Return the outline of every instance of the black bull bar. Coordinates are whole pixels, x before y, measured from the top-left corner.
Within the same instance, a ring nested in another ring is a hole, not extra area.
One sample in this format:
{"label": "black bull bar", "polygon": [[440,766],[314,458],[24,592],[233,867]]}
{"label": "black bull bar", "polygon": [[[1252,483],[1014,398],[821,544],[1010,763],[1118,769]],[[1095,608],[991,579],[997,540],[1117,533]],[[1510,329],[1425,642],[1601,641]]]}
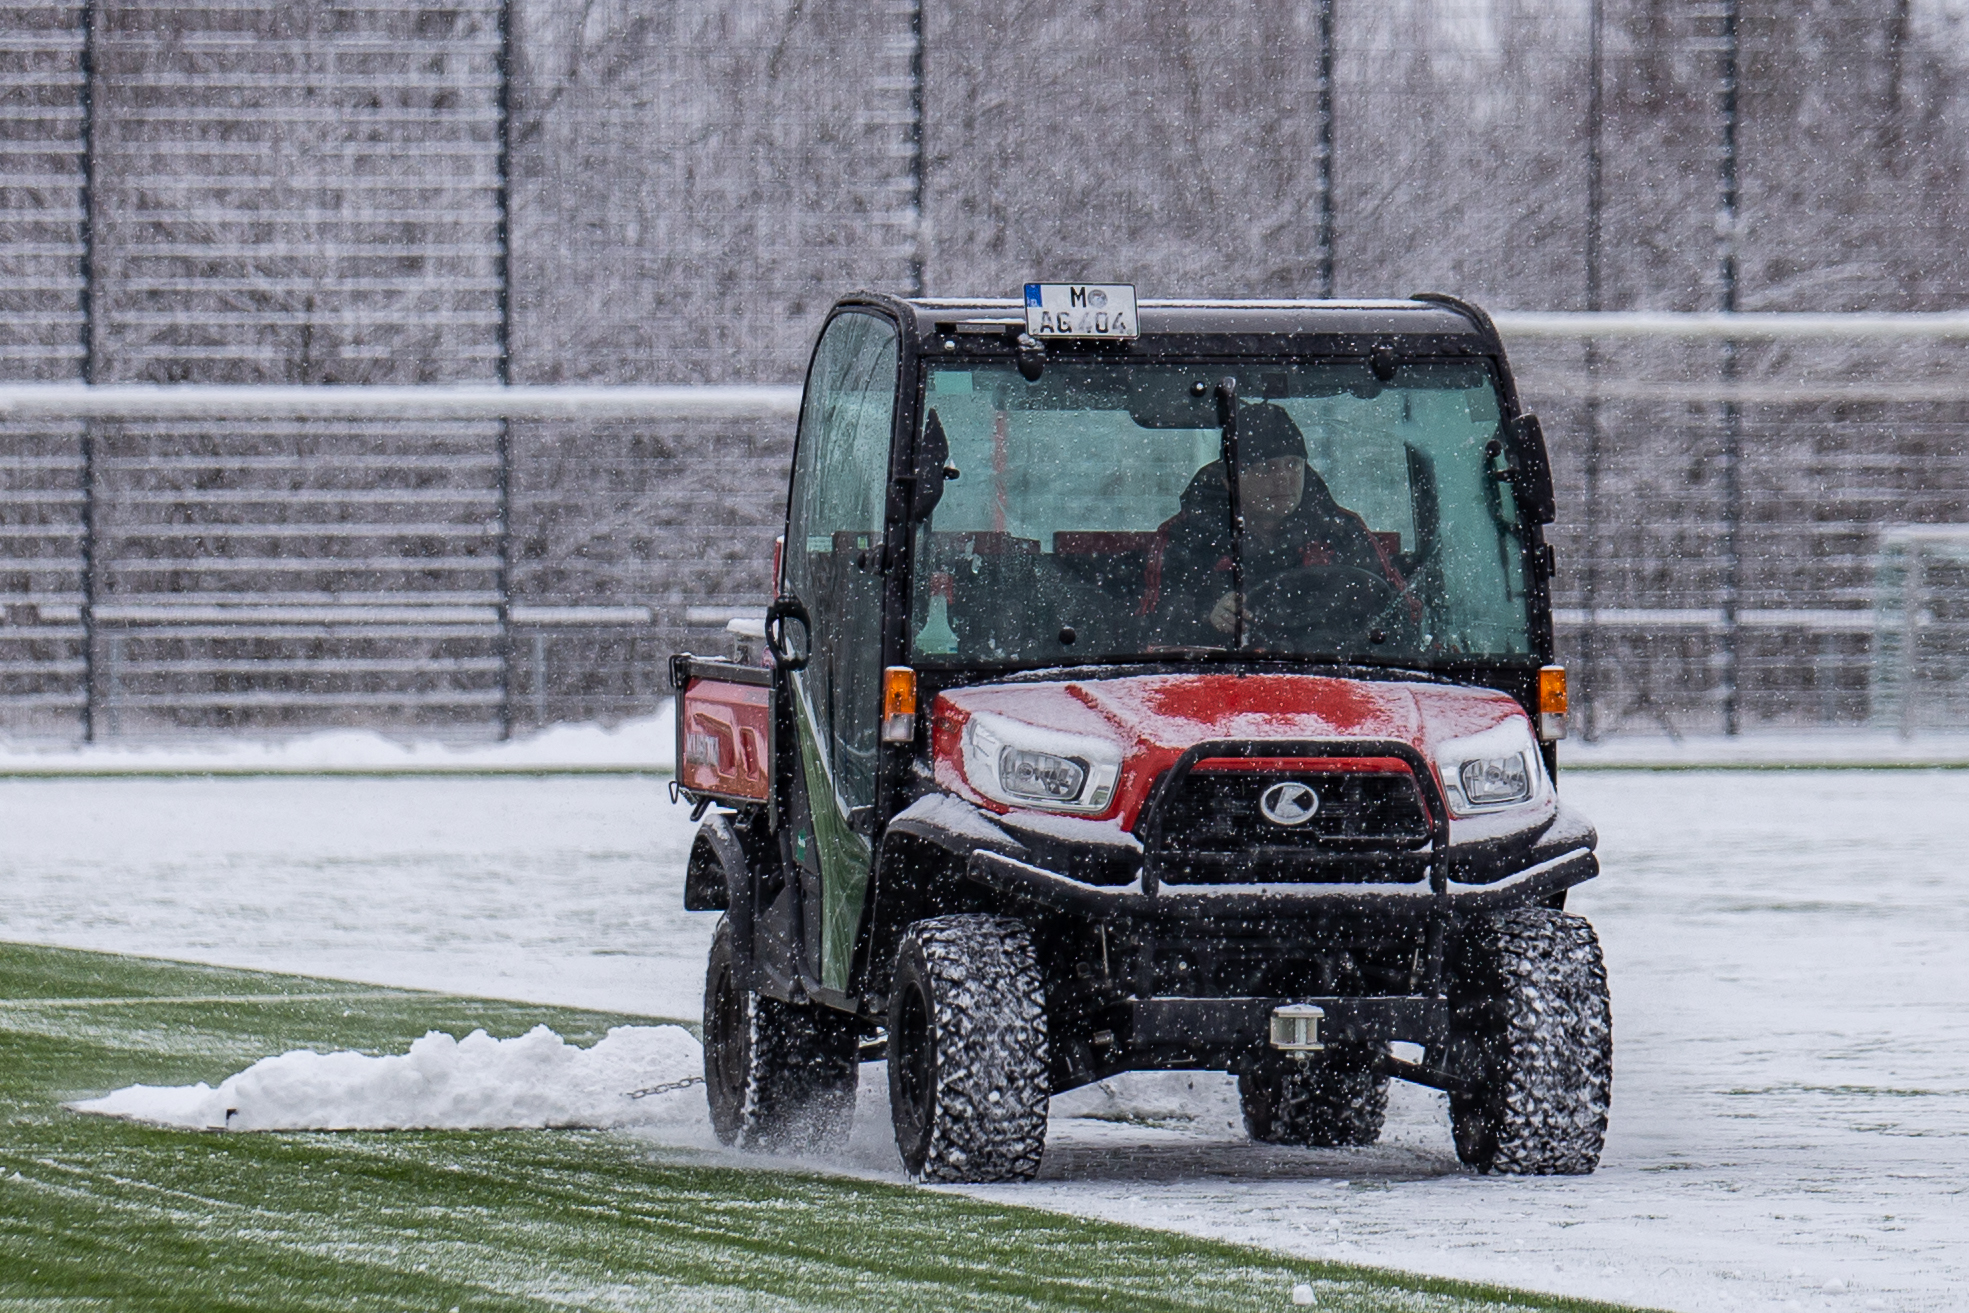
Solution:
{"label": "black bull bar", "polygon": [[[1456,916],[1484,913],[1535,902],[1598,874],[1591,838],[1553,854],[1548,848],[1522,869],[1483,884],[1458,885],[1452,881],[1447,805],[1432,767],[1413,746],[1393,739],[1213,740],[1190,747],[1155,783],[1138,826],[1143,852],[1139,884],[1119,888],[1089,884],[987,848],[975,848],[967,858],[968,878],[1002,893],[1060,911],[1142,924],[1144,929],[1182,929],[1182,923],[1246,924],[1354,917],[1429,927],[1431,963],[1424,977],[1431,986],[1439,985],[1443,939]],[[1414,884],[1290,883],[1249,886],[1185,884],[1172,891],[1159,878],[1168,853],[1164,825],[1169,802],[1201,760],[1229,758],[1345,759],[1366,757],[1394,758],[1407,764],[1424,801],[1429,823],[1426,890]]]}
{"label": "black bull bar", "polygon": [[[1444,976],[1443,948],[1452,919],[1537,902],[1597,874],[1597,859],[1590,849],[1578,849],[1541,862],[1491,885],[1453,887],[1442,894],[1314,886],[1305,890],[1243,889],[1157,894],[1087,885],[1049,870],[987,850],[974,851],[967,864],[968,877],[1016,901],[1078,915],[1109,925],[1134,922],[1158,938],[1180,938],[1186,924],[1221,931],[1241,925],[1277,925],[1281,917],[1304,919],[1309,914],[1419,922],[1427,934],[1423,976],[1414,994],[1352,997],[1242,998],[1151,997],[1129,999],[1100,1010],[1089,1027],[1110,1037],[1109,1070],[1143,1067],[1232,1069],[1266,1053],[1271,1015],[1284,1004],[1313,1005],[1325,1014],[1318,1027],[1323,1040],[1381,1047],[1380,1071],[1453,1093],[1468,1088],[1469,1074],[1446,1067],[1450,1012]],[[1426,1050],[1420,1063],[1395,1058],[1384,1049],[1391,1040],[1419,1044]]]}
{"label": "black bull bar", "polygon": [[[1419,930],[1426,934],[1422,970],[1413,995],[1317,998],[1134,998],[1105,1009],[1100,1020],[1119,1046],[1159,1065],[1187,1065],[1264,1051],[1272,1011],[1287,1003],[1317,1006],[1325,1013],[1320,1032],[1330,1040],[1380,1045],[1397,1040],[1422,1044],[1428,1052],[1420,1065],[1385,1056],[1380,1063],[1386,1072],[1438,1088],[1460,1089],[1464,1080],[1441,1066],[1449,1022],[1444,957],[1453,925],[1463,919],[1543,901],[1599,873],[1591,842],[1547,856],[1490,883],[1461,885],[1451,880],[1447,809],[1433,772],[1415,748],[1400,742],[1350,739],[1203,743],[1189,749],[1159,781],[1145,810],[1143,875],[1138,884],[1121,887],[1092,885],[990,849],[972,850],[965,867],[968,878],[1011,899],[1112,926],[1136,928],[1154,938],[1180,938],[1190,931],[1230,932],[1300,922],[1364,921]],[[1431,819],[1428,886],[1318,883],[1163,887],[1157,876],[1163,849],[1162,807],[1199,760],[1230,757],[1269,758],[1393,757],[1410,765]]]}

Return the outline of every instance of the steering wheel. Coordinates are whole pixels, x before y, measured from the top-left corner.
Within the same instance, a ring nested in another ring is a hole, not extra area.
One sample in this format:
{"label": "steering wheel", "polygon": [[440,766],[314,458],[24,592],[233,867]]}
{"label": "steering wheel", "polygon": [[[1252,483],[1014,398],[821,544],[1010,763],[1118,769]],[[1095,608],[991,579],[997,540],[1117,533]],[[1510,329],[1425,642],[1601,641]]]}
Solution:
{"label": "steering wheel", "polygon": [[[1255,646],[1288,651],[1331,653],[1338,655],[1364,654],[1385,643],[1398,649],[1415,641],[1401,594],[1389,580],[1370,571],[1352,566],[1305,566],[1274,575],[1246,591],[1248,635]],[[1370,635],[1377,630],[1384,634],[1380,645]]]}

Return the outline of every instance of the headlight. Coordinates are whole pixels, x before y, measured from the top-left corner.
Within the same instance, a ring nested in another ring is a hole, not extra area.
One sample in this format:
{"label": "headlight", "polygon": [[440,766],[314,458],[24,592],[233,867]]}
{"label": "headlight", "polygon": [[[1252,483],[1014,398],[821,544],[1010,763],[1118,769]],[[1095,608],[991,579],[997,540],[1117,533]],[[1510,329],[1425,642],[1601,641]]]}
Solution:
{"label": "headlight", "polygon": [[1478,734],[1448,741],[1438,749],[1437,762],[1451,813],[1461,815],[1528,802],[1544,790],[1543,766],[1526,720],[1515,717]]}
{"label": "headlight", "polygon": [[1079,798],[1086,780],[1088,763],[1083,760],[1006,746],[999,751],[998,780],[1005,792],[1019,797],[1045,801],[1072,801]]}
{"label": "headlight", "polygon": [[1527,800],[1531,795],[1531,779],[1524,753],[1519,752],[1501,756],[1478,758],[1464,762],[1458,771],[1461,788],[1467,802],[1475,806],[1502,804]]}
{"label": "headlight", "polygon": [[984,794],[1007,804],[1063,811],[1100,812],[1111,802],[1120,766],[1120,748],[1106,740],[1041,728],[989,713],[975,713],[966,724],[963,737],[965,777]]}

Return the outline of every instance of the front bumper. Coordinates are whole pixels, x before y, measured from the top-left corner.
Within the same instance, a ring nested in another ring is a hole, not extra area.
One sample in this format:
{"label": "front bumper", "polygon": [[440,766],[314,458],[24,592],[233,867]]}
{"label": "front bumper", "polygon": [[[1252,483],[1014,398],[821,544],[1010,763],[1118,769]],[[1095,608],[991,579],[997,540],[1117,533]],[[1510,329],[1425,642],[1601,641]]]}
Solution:
{"label": "front bumper", "polygon": [[[1285,1004],[1318,1006],[1322,1042],[1375,1052],[1381,1071],[1434,1088],[1459,1091],[1465,1083],[1444,1065],[1450,1028],[1446,953],[1466,921],[1514,907],[1541,903],[1598,872],[1593,850],[1578,848],[1550,855],[1494,883],[1472,886],[1225,886],[1151,890],[1093,886],[1004,854],[978,849],[969,858],[965,874],[1036,925],[1074,924],[1117,956],[1092,990],[1070,990],[1055,1000],[1053,1078],[1057,1092],[1125,1070],[1255,1070],[1270,1062],[1291,1060],[1269,1046],[1270,1016]],[[1384,953],[1391,942],[1414,954],[1408,979],[1381,983],[1407,992],[1331,995],[1316,986],[1281,997],[1203,972],[1184,975],[1182,962],[1226,945],[1261,945],[1277,961],[1347,960],[1360,945]],[[1421,1062],[1398,1061],[1386,1047],[1397,1040],[1423,1046]]]}
{"label": "front bumper", "polygon": [[1190,886],[1145,891],[1140,882],[1120,887],[1092,885],[994,851],[979,849],[971,853],[965,870],[969,879],[1013,899],[1106,922],[1138,922],[1174,930],[1186,922],[1208,922],[1221,926],[1307,917],[1358,917],[1421,924],[1446,911],[1453,917],[1479,915],[1539,903],[1598,874],[1598,858],[1589,846],[1549,855],[1499,880],[1479,885],[1444,881],[1440,892],[1430,884],[1387,886],[1320,884]]}
{"label": "front bumper", "polygon": [[[891,829],[916,836],[962,858],[967,878],[1016,900],[1102,919],[1169,923],[1365,915],[1388,922],[1440,922],[1542,902],[1598,874],[1595,829],[1563,804],[1532,828],[1474,843],[1452,844],[1447,807],[1430,764],[1410,745],[1395,740],[1221,740],[1195,744],[1159,779],[1136,827],[1140,837],[1113,835],[1103,844],[1073,841],[1058,823],[1040,830],[1014,817],[990,817],[948,794],[926,797],[897,816]],[[1176,855],[1176,837],[1166,832],[1169,802],[1199,762],[1214,758],[1343,758],[1390,757],[1406,762],[1425,805],[1428,833],[1421,841],[1406,841],[1384,854],[1308,851],[1302,865],[1332,872],[1278,884],[1164,879]],[[1413,875],[1391,878],[1397,857]],[[1350,863],[1359,866],[1353,879],[1342,873]],[[1126,837],[1133,851],[1114,842]]]}

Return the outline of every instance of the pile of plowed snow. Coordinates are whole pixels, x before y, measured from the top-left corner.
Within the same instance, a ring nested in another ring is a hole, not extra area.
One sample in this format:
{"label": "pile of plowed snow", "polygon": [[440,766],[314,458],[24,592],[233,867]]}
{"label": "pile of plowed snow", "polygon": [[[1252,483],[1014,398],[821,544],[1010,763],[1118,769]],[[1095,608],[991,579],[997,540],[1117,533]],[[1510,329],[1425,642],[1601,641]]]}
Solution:
{"label": "pile of plowed snow", "polygon": [[663,1126],[704,1122],[700,1043],[687,1031],[674,1025],[617,1027],[591,1048],[578,1048],[544,1025],[505,1041],[477,1029],[462,1040],[433,1030],[397,1056],[295,1051],[261,1060],[213,1088],[204,1083],[174,1087],[136,1085],[69,1106],[81,1111],[179,1127],[234,1130],[352,1130]]}

